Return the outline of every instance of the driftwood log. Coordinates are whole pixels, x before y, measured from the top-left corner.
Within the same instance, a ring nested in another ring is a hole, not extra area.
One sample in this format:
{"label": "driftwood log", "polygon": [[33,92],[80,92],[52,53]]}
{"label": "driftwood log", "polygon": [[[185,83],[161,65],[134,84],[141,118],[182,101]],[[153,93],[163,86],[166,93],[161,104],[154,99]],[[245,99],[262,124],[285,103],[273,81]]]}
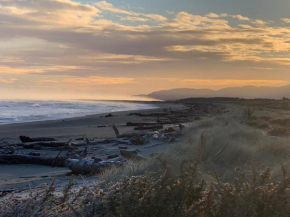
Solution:
{"label": "driftwood log", "polygon": [[117,138],[128,138],[141,137],[145,135],[144,133],[135,133],[121,134],[116,126],[117,125],[113,125],[112,127],[115,133]]}
{"label": "driftwood log", "polygon": [[64,142],[33,142],[31,143],[25,143],[23,144],[23,148],[28,149],[32,149],[36,146],[40,146],[45,147],[55,148],[62,147],[68,143]]}
{"label": "driftwood log", "polygon": [[96,173],[100,173],[105,170],[110,168],[113,166],[121,166],[125,163],[121,161],[123,159],[121,158],[116,158],[104,161],[96,161],[93,159],[83,158],[85,159],[67,159],[65,163],[66,167],[70,169],[74,174],[81,174]]}
{"label": "driftwood log", "polygon": [[138,123],[128,122],[127,121],[126,126],[131,126],[135,127],[142,126],[149,126],[158,125],[161,123]]}
{"label": "driftwood log", "polygon": [[151,126],[142,126],[134,128],[134,130],[158,130],[163,129],[163,126],[161,125],[155,125]]}
{"label": "driftwood log", "polygon": [[[0,164],[33,164],[40,165],[51,166],[55,158],[56,157],[44,157],[27,155],[17,154],[10,154],[8,155],[0,155]],[[60,167],[64,167],[65,165],[65,160],[68,159],[63,157],[59,157],[55,160],[54,164],[55,166]]]}
{"label": "driftwood log", "polygon": [[42,142],[57,141],[53,138],[43,137],[36,138],[33,138],[26,136],[21,136],[18,138],[22,141],[21,142],[25,143],[38,142]]}

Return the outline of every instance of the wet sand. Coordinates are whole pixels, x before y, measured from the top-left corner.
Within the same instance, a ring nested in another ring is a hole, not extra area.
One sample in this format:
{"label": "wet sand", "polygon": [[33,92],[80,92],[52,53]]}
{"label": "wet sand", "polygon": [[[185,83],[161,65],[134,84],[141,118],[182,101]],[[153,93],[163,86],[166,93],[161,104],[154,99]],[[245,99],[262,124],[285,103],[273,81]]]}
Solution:
{"label": "wet sand", "polygon": [[[112,127],[114,123],[122,134],[129,133],[134,131],[134,127],[126,126],[126,122],[138,122],[149,123],[156,122],[156,117],[145,117],[130,115],[130,113],[140,113],[144,114],[155,113],[162,113],[164,109],[170,107],[175,111],[185,110],[185,107],[181,105],[159,103],[158,108],[154,109],[119,112],[112,113],[113,117],[104,117],[109,114],[101,114],[82,117],[50,121],[43,121],[27,123],[4,125],[0,126],[0,143],[15,144],[20,143],[19,136],[23,135],[31,137],[52,137],[59,141],[67,141],[71,138],[74,142],[77,138],[85,137],[93,141],[99,141],[110,138],[115,138],[116,136]],[[66,168],[61,168],[37,165],[0,165],[0,190],[7,189],[26,189],[33,188],[43,183],[51,182],[55,178],[60,186],[72,177],[67,175],[70,171]],[[153,140],[144,145],[128,145],[128,150],[138,150],[138,153],[146,157],[153,153],[158,153],[163,151],[171,145],[169,142],[161,142],[157,140]],[[119,144],[113,142],[109,144],[98,144],[89,147],[88,156],[96,156],[105,159],[110,155],[120,154]],[[19,148],[14,152],[18,154],[27,154],[33,151],[41,154],[41,156],[50,156],[55,157],[58,153],[60,149],[48,149],[34,150]],[[83,181],[83,177],[90,182],[98,182],[98,176],[74,176],[81,184]],[[178,127],[178,125],[167,125],[166,127]]]}

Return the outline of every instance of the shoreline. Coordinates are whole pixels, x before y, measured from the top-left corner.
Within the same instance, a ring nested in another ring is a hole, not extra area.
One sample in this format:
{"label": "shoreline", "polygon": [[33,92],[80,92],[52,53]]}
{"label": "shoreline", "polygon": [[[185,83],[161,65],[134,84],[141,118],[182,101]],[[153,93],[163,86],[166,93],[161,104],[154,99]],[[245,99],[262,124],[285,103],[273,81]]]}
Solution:
{"label": "shoreline", "polygon": [[[71,139],[77,144],[79,138],[88,138],[93,143],[89,147],[89,152],[88,157],[96,156],[105,159],[111,155],[120,154],[119,148],[124,143],[113,142],[108,144],[101,141],[117,139],[112,126],[114,123],[118,128],[121,134],[125,134],[134,132],[134,126],[126,126],[127,122],[146,122],[150,123],[157,120],[153,117],[142,117],[135,115],[129,115],[132,113],[153,114],[151,113],[163,113],[165,108],[171,107],[175,111],[182,111],[186,108],[182,105],[163,103],[158,107],[153,109],[135,110],[116,112],[112,112],[113,117],[105,117],[108,113],[71,118],[62,120],[46,121],[0,125],[0,143],[3,147],[7,144],[16,148],[15,153],[28,155],[32,152],[38,153],[42,156],[51,157],[55,157],[60,150],[55,148],[30,149],[26,149],[18,145],[20,143],[19,136],[23,135],[31,137],[51,137],[61,142],[66,142]],[[60,185],[66,182],[70,177],[65,175],[70,171],[66,168],[53,168],[48,166],[20,164],[18,165],[0,164],[0,188],[5,189],[24,189],[30,186],[35,187],[40,184],[49,182],[56,177]],[[168,141],[150,140],[150,142],[143,145],[124,145],[130,150],[138,150],[141,155],[147,157],[154,153],[158,153],[162,152],[172,144]],[[84,176],[89,180],[98,180],[97,176]],[[74,176],[79,182],[83,181],[78,176]],[[174,125],[164,125],[165,130],[170,126],[174,127]],[[77,146],[79,150],[83,150],[84,146]]]}
{"label": "shoreline", "polygon": [[[155,101],[157,102],[152,101],[148,102],[149,101],[133,101],[113,100],[76,100],[78,101],[82,101],[87,102],[85,101],[98,102],[112,102],[127,103],[131,103],[137,105],[150,105],[154,108],[146,108],[132,109],[128,108],[128,110],[112,111],[108,111],[108,113],[126,112],[133,111],[139,111],[155,109],[159,108],[159,105],[167,102],[161,102]],[[99,113],[85,114],[80,114],[76,116],[58,117],[54,117],[46,119],[38,120],[32,120],[19,122],[7,123],[0,123],[0,127],[3,126],[11,125],[28,124],[39,122],[45,122],[54,121],[67,120],[76,118],[80,118],[92,116],[103,115],[108,114],[103,111]],[[67,101],[54,101],[56,102],[65,102]],[[36,102],[42,100],[35,100]],[[73,101],[69,101],[67,102],[72,102]],[[54,100],[51,100],[49,101],[53,101]]]}
{"label": "shoreline", "polygon": [[[218,114],[223,110],[222,106],[207,104],[200,104],[188,105],[169,103],[158,103],[158,108],[151,109],[116,112],[99,114],[60,120],[25,123],[5,125],[0,125],[0,156],[4,157],[0,166],[0,188],[5,189],[11,189],[16,191],[38,186],[40,184],[47,183],[56,178],[60,185],[65,184],[71,177],[67,175],[70,170],[64,166],[60,169],[55,167],[51,167],[51,163],[44,164],[47,166],[39,165],[39,161],[33,164],[27,165],[27,161],[14,162],[16,157],[18,159],[19,155],[27,157],[32,156],[36,156],[43,158],[55,159],[58,155],[63,158],[69,159],[79,153],[83,153],[86,149],[86,158],[91,159],[100,159],[103,161],[117,156],[126,161],[126,156],[123,156],[121,150],[126,150],[135,152],[139,155],[146,158],[156,154],[164,152],[166,149],[183,141],[183,135],[188,131],[186,130],[194,120],[200,120],[201,117],[208,117],[212,115]],[[52,138],[60,146],[46,146],[48,143],[40,144],[31,144],[20,141],[19,136],[26,136],[32,138]],[[60,151],[68,141],[71,141],[70,146],[59,155]],[[98,181],[98,176],[91,176],[89,175],[84,178],[94,181]],[[120,138],[114,130],[114,124],[117,128],[121,136]],[[77,175],[74,178],[81,182],[84,180]],[[6,150],[10,151],[12,148],[12,153],[6,154]],[[7,161],[7,154],[10,160]]]}
{"label": "shoreline", "polygon": [[[55,120],[37,121],[21,123],[15,123],[4,125],[0,125],[0,139],[8,140],[14,142],[19,140],[19,136],[22,135],[33,137],[56,137],[62,139],[67,137],[74,138],[86,135],[86,133],[88,137],[98,137],[104,130],[113,124],[120,125],[124,125],[128,122],[140,121],[140,117],[131,116],[127,116],[128,114],[138,112],[148,113],[153,112],[163,112],[163,108],[168,106],[179,108],[184,106],[172,104],[164,103],[158,105],[158,107],[150,109],[143,109],[113,112],[77,117],[60,119]],[[105,138],[109,136],[114,136],[114,132],[110,128],[110,133],[106,132],[100,137]],[[124,131],[127,132],[133,129],[131,127],[125,127]],[[106,118],[105,115],[111,114],[115,117]],[[107,126],[104,128],[100,128],[97,126],[103,126]],[[121,126],[121,130],[123,130],[124,126]]]}

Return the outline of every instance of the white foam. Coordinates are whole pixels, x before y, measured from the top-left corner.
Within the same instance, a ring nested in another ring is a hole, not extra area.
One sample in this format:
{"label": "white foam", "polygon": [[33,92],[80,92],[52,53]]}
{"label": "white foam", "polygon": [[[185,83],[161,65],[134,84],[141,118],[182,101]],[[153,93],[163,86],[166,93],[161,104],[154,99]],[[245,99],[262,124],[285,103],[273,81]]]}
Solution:
{"label": "white foam", "polygon": [[78,117],[95,114],[108,113],[112,112],[145,109],[155,108],[155,106],[151,104],[133,103],[122,102],[102,101],[0,101],[0,125],[6,124],[27,122],[49,120],[54,120],[66,118]]}

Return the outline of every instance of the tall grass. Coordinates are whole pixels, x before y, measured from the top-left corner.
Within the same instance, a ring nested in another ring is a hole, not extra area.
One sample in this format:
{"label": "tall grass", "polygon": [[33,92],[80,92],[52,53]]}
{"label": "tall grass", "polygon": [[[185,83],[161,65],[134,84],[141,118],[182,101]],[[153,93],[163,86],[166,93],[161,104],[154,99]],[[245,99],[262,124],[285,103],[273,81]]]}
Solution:
{"label": "tall grass", "polygon": [[249,216],[256,217],[289,216],[290,210],[290,181],[287,175],[288,170],[286,166],[289,162],[290,148],[286,139],[274,139],[257,129],[248,126],[241,121],[242,117],[231,116],[227,115],[194,123],[188,130],[187,135],[182,142],[171,147],[163,153],[140,162],[128,162],[121,168],[114,168],[105,172],[102,177],[102,183],[95,185],[85,186],[75,192],[72,187],[73,182],[63,189],[62,193],[56,193],[53,182],[44,192],[33,193],[29,199],[23,201],[11,200],[7,201],[6,207],[1,206],[1,214],[8,217],[13,216],[108,216],[149,217],[160,216],[169,217],[174,216],[189,217],[193,216],[202,217],[236,217]]}

